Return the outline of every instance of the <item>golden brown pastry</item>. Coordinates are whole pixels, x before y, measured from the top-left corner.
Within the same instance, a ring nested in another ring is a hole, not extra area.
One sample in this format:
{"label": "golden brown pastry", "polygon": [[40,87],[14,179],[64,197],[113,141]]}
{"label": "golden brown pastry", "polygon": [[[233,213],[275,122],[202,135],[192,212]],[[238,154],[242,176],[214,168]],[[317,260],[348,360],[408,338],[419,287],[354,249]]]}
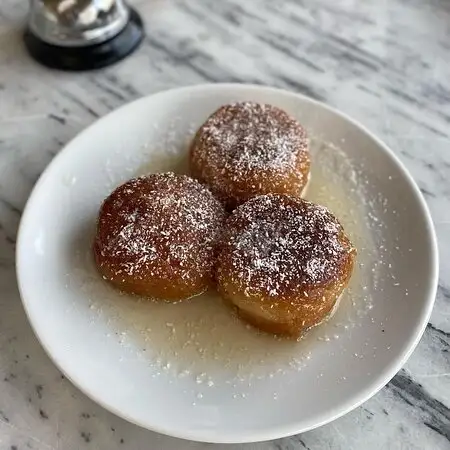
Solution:
{"label": "golden brown pastry", "polygon": [[280,194],[270,194],[253,198],[236,209],[227,220],[225,233],[221,243],[216,274],[219,292],[229,302],[236,306],[241,317],[255,326],[272,333],[299,336],[303,331],[320,323],[329,316],[352,274],[356,251],[346,235],[341,225],[328,209],[296,197]]}
{"label": "golden brown pastry", "polygon": [[242,102],[223,106],[210,116],[198,131],[191,146],[190,157],[190,166],[192,175],[205,184],[225,203],[227,209],[231,210],[254,196],[269,193],[284,193],[300,196],[307,183],[310,169],[310,161],[307,136],[303,127],[292,117],[280,109],[271,105],[248,102]]}
{"label": "golden brown pastry", "polygon": [[100,210],[96,235],[93,249],[97,266],[103,277],[121,290],[155,298],[173,300],[183,299],[200,294],[208,288],[212,282],[217,238],[225,219],[225,213],[223,207],[207,188],[188,176],[167,173],[155,174],[133,179],[118,187],[104,202]]}

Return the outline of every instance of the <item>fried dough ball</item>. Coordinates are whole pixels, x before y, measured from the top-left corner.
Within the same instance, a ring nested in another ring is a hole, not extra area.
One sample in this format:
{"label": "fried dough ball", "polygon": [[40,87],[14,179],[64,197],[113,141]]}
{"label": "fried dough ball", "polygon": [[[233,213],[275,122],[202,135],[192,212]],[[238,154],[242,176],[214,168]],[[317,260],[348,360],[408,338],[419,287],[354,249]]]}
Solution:
{"label": "fried dough ball", "polygon": [[153,174],[133,179],[120,186],[106,199],[100,209],[95,240],[93,248],[96,263],[103,277],[122,291],[164,300],[179,300],[197,295],[208,289],[212,282],[216,247],[216,242],[225,219],[225,213],[223,207],[207,188],[188,176],[167,173]]}
{"label": "fried dough ball", "polygon": [[319,324],[331,314],[339,297],[348,283],[352,273],[356,251],[339,222],[328,209],[296,197],[280,194],[270,194],[253,198],[236,209],[227,220],[225,233],[220,246],[216,276],[220,294],[230,303],[236,307],[241,317],[258,328],[273,333],[297,337],[309,328]]}
{"label": "fried dough ball", "polygon": [[299,122],[282,110],[274,106],[249,102],[242,102],[223,106],[210,116],[198,131],[191,146],[190,155],[190,166],[192,175],[210,188],[224,203],[229,211],[255,196],[270,193],[283,193],[301,196],[309,178],[310,160],[306,132]]}

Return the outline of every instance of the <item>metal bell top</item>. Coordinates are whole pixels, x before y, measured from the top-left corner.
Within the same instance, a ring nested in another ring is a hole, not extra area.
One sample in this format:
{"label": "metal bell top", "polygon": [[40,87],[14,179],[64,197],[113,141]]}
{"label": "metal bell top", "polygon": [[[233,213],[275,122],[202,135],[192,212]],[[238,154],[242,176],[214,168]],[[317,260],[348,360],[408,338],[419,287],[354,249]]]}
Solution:
{"label": "metal bell top", "polygon": [[115,36],[124,29],[129,19],[129,9],[122,0],[32,0],[29,21],[29,28],[33,33],[47,43],[60,46],[76,47],[103,42]]}
{"label": "metal bell top", "polygon": [[139,15],[122,0],[31,0],[28,26],[25,36],[25,43],[31,55],[37,60],[45,65],[66,70],[82,70],[103,67],[121,59],[135,49],[142,39],[143,35],[143,27]]}

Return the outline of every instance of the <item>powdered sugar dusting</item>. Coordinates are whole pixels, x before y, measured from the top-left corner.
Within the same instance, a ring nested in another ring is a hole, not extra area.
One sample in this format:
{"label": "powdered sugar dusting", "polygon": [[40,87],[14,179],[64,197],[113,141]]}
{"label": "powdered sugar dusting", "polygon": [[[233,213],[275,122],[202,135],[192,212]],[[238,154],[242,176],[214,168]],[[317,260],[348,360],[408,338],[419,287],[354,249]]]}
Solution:
{"label": "powdered sugar dusting", "polygon": [[[232,282],[246,287],[246,294],[262,295],[279,299],[301,294],[307,296],[303,291],[309,286],[329,283],[343,275],[343,268],[348,264],[349,254],[355,250],[343,233],[342,227],[336,219],[325,207],[290,196],[269,194],[251,199],[234,211],[228,222],[229,231],[225,239],[224,250],[220,257],[227,255],[226,274],[233,278]],[[219,269],[224,266],[220,264]]]}
{"label": "powdered sugar dusting", "polygon": [[201,129],[202,138],[210,147],[214,147],[218,159],[217,163],[226,167],[231,165],[238,171],[242,173],[251,170],[279,170],[288,167],[294,167],[299,152],[307,152],[306,132],[298,122],[279,109],[270,105],[248,102],[242,102],[225,106],[212,116]]}
{"label": "powdered sugar dusting", "polygon": [[[331,341],[349,339],[353,328],[361,324],[360,316],[371,316],[371,292],[377,289],[377,264],[383,264],[378,247],[383,244],[384,225],[377,217],[377,211],[390,207],[383,197],[369,199],[365,190],[364,168],[360,169],[341,149],[314,138],[310,144],[313,161],[311,184],[307,194],[309,200],[326,205],[336,215],[358,250],[357,264],[349,286],[333,319],[309,332],[300,343],[278,339],[256,331],[233,316],[214,294],[206,294],[189,301],[174,304],[140,301],[118,292],[98,277],[92,259],[91,246],[93,235],[84,233],[76,246],[77,250],[71,272],[67,276],[67,287],[81,292],[77,307],[85,298],[92,327],[105,329],[105,338],[123,349],[125,371],[128,358],[139,359],[148,367],[153,377],[173,376],[176,382],[191,379],[207,400],[207,390],[214,390],[216,386],[227,385],[235,394],[232,401],[239,401],[241,394],[253,391],[250,385],[257,385],[262,380],[279,378],[294,371],[302,371]],[[176,117],[173,122],[152,125],[156,133],[140,150],[129,155],[124,150],[116,154],[104,168],[108,175],[99,178],[99,187],[106,196],[115,185],[132,176],[153,171],[170,170],[187,173],[187,155],[189,142],[200,123],[188,124]],[[375,246],[374,236],[379,229],[380,237]],[[269,392],[270,396],[276,397],[277,393]],[[197,385],[196,378],[204,381]],[[392,278],[397,273],[392,268]]]}

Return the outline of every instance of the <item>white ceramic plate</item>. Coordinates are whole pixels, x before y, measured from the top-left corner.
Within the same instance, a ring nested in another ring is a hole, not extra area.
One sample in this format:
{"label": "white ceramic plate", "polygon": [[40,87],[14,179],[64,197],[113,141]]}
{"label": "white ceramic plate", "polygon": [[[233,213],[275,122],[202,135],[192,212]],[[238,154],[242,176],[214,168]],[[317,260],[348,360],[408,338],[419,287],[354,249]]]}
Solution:
{"label": "white ceramic plate", "polygon": [[[155,431],[192,440],[226,443],[267,440],[306,431],[335,419],[368,399],[394,376],[419,341],[433,306],[437,280],[437,255],[435,235],[427,208],[413,180],[390,150],[371,133],[347,117],[319,103],[294,93],[257,86],[233,85],[205,85],[172,90],[135,101],[106,116],[78,136],[50,164],[35,187],[22,218],[17,248],[17,270],[21,295],[30,321],[45,350],[71,381],[96,402],[125,419]],[[196,128],[220,105],[237,100],[250,100],[275,104],[297,117],[310,132],[314,168],[307,196],[330,207],[340,219],[359,250],[357,270],[336,314],[329,322],[311,331],[302,342],[279,341],[245,326],[230,313],[213,294],[175,305],[140,302],[112,290],[97,274],[89,256],[96,215],[102,201],[116,185],[135,175],[151,171],[184,170],[187,147]]]}

